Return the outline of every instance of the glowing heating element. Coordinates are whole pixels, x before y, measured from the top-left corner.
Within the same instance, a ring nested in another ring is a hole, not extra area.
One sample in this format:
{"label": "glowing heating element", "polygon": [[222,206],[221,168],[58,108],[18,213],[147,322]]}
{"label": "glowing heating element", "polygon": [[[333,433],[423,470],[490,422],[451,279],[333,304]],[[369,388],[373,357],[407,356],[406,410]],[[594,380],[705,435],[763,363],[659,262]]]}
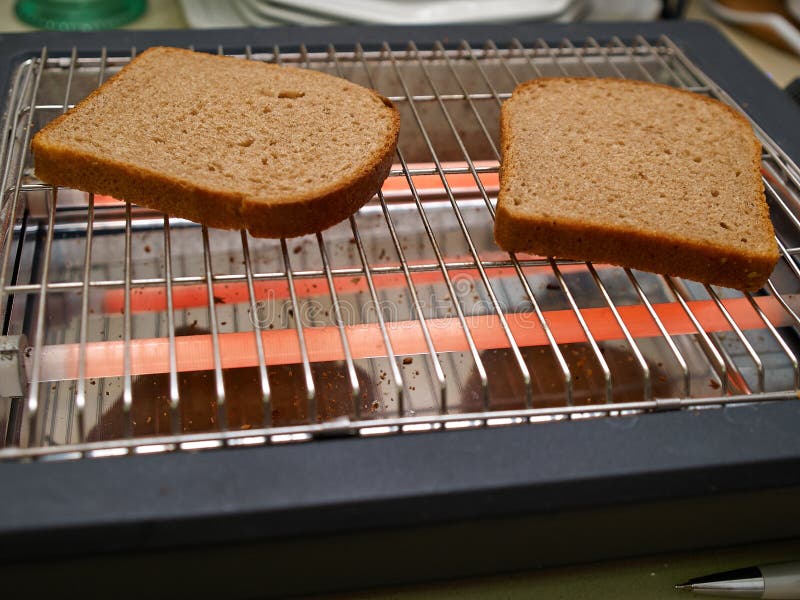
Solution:
{"label": "glowing heating element", "polygon": [[[131,375],[139,375],[169,372],[169,341],[166,337],[131,340]],[[89,342],[86,348],[86,378],[123,376],[124,341]],[[42,381],[72,380],[78,377],[79,344],[46,345],[42,350]],[[213,370],[212,335],[201,334],[176,337],[177,371]],[[258,362],[254,332],[219,333],[221,362],[224,369],[256,366]],[[261,330],[266,365],[294,364],[302,361],[296,330],[292,329]],[[343,360],[344,356],[338,330],[335,326],[304,327],[310,362]],[[386,349],[377,323],[344,326],[354,359],[386,356]],[[420,321],[387,322],[386,327],[396,355],[424,354],[427,350]],[[510,345],[496,315],[466,316],[466,322],[478,348],[482,350],[506,348]],[[436,352],[459,352],[468,350],[468,342],[456,318],[440,318],[427,321]],[[546,334],[534,312],[507,314],[509,326],[520,347],[548,345]],[[544,317],[558,344],[582,342],[586,339],[575,313],[569,309],[544,311]],[[609,308],[587,308],[580,311],[596,341],[623,339],[624,335]],[[661,337],[660,330],[643,305],[618,306],[619,315],[635,338]],[[676,302],[653,304],[655,311],[670,335],[693,334],[697,331],[684,309]],[[701,300],[686,303],[706,332],[730,331],[732,327],[712,300]],[[724,307],[742,330],[764,329],[764,321],[746,298],[721,300]],[[774,297],[768,296],[754,299],[766,318],[777,327],[793,323],[791,316]],[[797,296],[788,295],[783,298],[792,307],[796,307]]]}

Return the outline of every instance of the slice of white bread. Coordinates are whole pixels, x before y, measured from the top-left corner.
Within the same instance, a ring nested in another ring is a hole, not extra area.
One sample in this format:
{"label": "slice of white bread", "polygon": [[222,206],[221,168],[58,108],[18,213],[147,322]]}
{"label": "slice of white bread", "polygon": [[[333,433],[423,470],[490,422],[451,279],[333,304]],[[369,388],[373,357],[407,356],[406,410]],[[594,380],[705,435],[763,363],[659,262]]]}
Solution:
{"label": "slice of white bread", "polygon": [[662,85],[619,79],[570,78],[542,78],[520,84],[501,110],[502,160],[494,239],[503,250],[608,263],[740,289],[758,289],[769,277],[779,256],[760,174],[761,146],[746,119],[727,105],[707,97]]}
{"label": "slice of white bread", "polygon": [[391,102],[377,93],[343,79],[312,70],[286,67],[165,47],[147,49],[66,114],[55,119],[35,135],[32,144],[36,175],[44,182],[112,196],[215,227],[249,230],[256,237],[288,237],[320,231],[352,215],[377,192],[389,172],[399,132],[399,113]]}

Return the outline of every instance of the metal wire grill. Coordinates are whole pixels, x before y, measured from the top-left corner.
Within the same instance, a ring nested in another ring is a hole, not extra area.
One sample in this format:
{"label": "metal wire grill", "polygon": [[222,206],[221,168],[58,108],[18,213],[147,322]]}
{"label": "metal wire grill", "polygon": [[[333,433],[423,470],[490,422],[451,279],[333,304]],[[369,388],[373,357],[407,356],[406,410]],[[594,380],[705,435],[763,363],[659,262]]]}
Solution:
{"label": "metal wire grill", "polygon": [[43,185],[34,178],[28,145],[33,132],[82,98],[135,55],[51,56],[46,52],[19,65],[12,80],[0,148],[2,203],[0,294],[4,314],[0,378],[0,458],[69,459],[311,440],[324,435],[376,435],[610,416],[663,409],[697,408],[792,397],[798,388],[796,289],[798,285],[800,171],[756,126],[764,146],[763,173],[782,258],[765,290],[752,295],[615,267],[500,252],[491,239],[499,157],[497,124],[500,104],[520,81],[550,75],[626,77],[668,84],[733,102],[668,39],[599,42],[589,37],[579,47],[570,41],[498,44],[391,48],[289,52],[246,50],[242,58],[318,69],[377,89],[398,105],[403,123],[397,159],[382,192],[353,217],[323,233],[290,240],[255,240],[246,233],[214,230],[116,200]]}

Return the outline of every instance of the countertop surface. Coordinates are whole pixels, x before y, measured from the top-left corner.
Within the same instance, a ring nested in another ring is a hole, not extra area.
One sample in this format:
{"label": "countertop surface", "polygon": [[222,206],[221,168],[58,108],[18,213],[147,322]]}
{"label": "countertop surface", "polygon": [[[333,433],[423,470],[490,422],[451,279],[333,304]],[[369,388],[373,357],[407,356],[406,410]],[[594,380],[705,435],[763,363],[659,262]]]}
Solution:
{"label": "countertop surface", "polygon": [[[745,566],[800,558],[800,540],[785,541],[688,553],[651,556],[628,560],[532,571],[508,575],[461,580],[332,596],[341,599],[375,598],[380,600],[436,598],[441,600],[480,598],[515,600],[525,598],[552,599],[596,598],[633,599],[677,599],[690,596],[674,590],[673,586],[693,576]],[[720,27],[730,40],[781,87],[800,75],[800,57],[792,55],[734,28],[720,24],[711,17],[697,0],[688,3],[687,18],[712,21]],[[174,0],[150,0],[148,10],[144,16],[128,27],[138,29],[170,29],[187,27],[178,2]],[[33,29],[18,21],[13,11],[14,0],[0,0],[0,31],[25,31]]]}
{"label": "countertop surface", "polygon": [[468,579],[382,590],[371,590],[358,593],[330,595],[326,598],[345,600],[421,600],[429,598],[440,600],[518,600],[534,598],[538,600],[573,600],[578,599],[607,600],[689,600],[702,597],[674,590],[674,586],[693,577],[751,565],[794,560],[800,558],[800,540],[787,541],[689,553],[669,554],[632,559],[553,569],[544,569],[503,576]]}

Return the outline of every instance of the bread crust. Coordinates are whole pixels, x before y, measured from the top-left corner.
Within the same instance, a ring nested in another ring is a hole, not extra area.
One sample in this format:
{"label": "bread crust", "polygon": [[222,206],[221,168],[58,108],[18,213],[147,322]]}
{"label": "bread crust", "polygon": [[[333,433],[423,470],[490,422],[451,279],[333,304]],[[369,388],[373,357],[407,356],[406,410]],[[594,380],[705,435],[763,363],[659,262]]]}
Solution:
{"label": "bread crust", "polygon": [[569,223],[562,220],[556,223],[526,221],[508,212],[505,206],[498,206],[495,233],[496,242],[507,252],[524,252],[538,255],[577,260],[591,260],[596,263],[605,263],[694,280],[737,289],[755,290],[761,287],[773,270],[777,258],[770,255],[746,254],[717,246],[705,245],[632,231],[578,223]]}
{"label": "bread crust", "polygon": [[[345,219],[355,212],[378,192],[391,167],[399,134],[400,122],[399,112],[393,103],[373,90],[362,89],[380,100],[390,113],[390,125],[381,145],[357,171],[344,178],[332,180],[331,184],[313,194],[277,194],[271,197],[257,197],[237,191],[235,186],[225,190],[214,189],[107,156],[78,150],[48,139],[49,133],[57,129],[74,111],[101,98],[112,90],[114,81],[119,78],[133,65],[132,61],[68,112],[51,121],[34,136],[31,145],[37,177],[46,183],[114,197],[214,227],[228,229],[246,229],[256,237],[292,237],[321,231]],[[190,51],[174,48],[151,48],[139,54],[139,58],[155,51],[184,53]],[[232,61],[241,59],[229,57],[214,57]],[[286,68],[268,65],[276,70]]]}
{"label": "bread crust", "polygon": [[[744,290],[760,289],[770,276],[779,256],[776,243],[768,252],[759,252],[747,247],[732,248],[663,234],[652,233],[625,226],[614,227],[604,224],[582,221],[579,214],[572,220],[559,216],[553,219],[514,211],[508,186],[510,176],[506,161],[500,161],[500,185],[494,235],[497,244],[508,252],[521,252],[578,260],[588,260],[686,278],[712,284]],[[768,230],[774,241],[774,234],[761,178],[761,144],[753,134],[751,152],[752,176],[757,183],[757,197],[753,198],[758,226]],[[660,84],[638,81],[608,78],[602,81],[623,82],[627,85],[661,88],[668,93],[682,94],[696,101],[708,102],[725,109],[728,114],[752,131],[750,124],[745,117],[731,107],[708,97]],[[511,147],[512,124],[505,104],[501,112],[500,125],[501,147],[504,158],[514,151]],[[587,78],[541,78],[519,84],[511,97],[553,81],[568,82],[577,85],[596,80]]]}

